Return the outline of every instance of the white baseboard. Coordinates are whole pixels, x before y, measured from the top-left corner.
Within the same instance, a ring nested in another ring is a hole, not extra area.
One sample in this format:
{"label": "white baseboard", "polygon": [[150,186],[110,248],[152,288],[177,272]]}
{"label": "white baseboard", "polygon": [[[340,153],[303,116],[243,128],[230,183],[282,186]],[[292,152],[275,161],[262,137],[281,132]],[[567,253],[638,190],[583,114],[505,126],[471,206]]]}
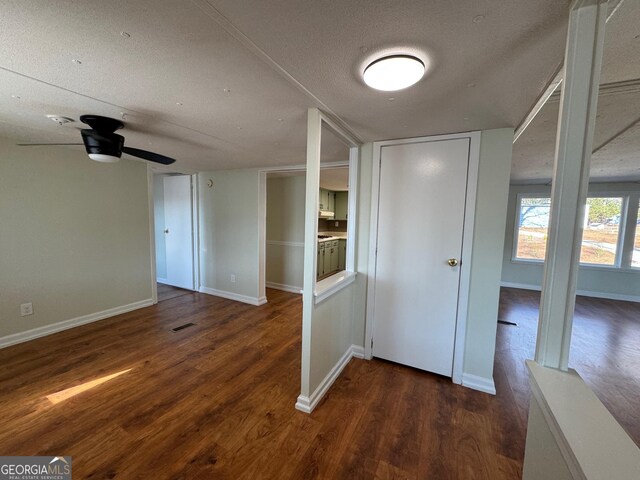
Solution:
{"label": "white baseboard", "polygon": [[640,302],[640,296],[630,295],[612,293],[592,292],[594,291],[577,290],[576,295],[597,298],[625,301],[636,302]]}
{"label": "white baseboard", "polygon": [[[621,294],[606,292],[601,292],[582,290],[577,290],[576,295],[588,297],[615,300],[635,302],[640,302],[640,296]],[[535,285],[515,283],[513,282],[501,282],[501,287],[529,290],[537,291],[541,291],[541,286]]]}
{"label": "white baseboard", "polygon": [[154,304],[153,299],[148,299],[101,311],[48,325],[13,334],[0,338],[0,348],[4,348],[13,345],[31,340],[90,323],[142,308],[150,306]]}
{"label": "white baseboard", "polygon": [[265,287],[279,290],[297,294],[301,294],[302,287],[300,287],[289,285],[272,282],[266,282]]}
{"label": "white baseboard", "polygon": [[355,345],[351,345],[352,353],[352,357],[360,359],[364,359],[364,347]]}
{"label": "white baseboard", "polygon": [[482,377],[466,373],[462,373],[462,385],[469,388],[494,395],[496,394],[495,386],[493,378]]}
{"label": "white baseboard", "polygon": [[331,386],[339,376],[342,371],[353,357],[360,358],[364,358],[364,350],[362,346],[351,345],[315,390],[310,397],[300,395],[297,400],[294,408],[306,413],[311,413],[327,392]]}
{"label": "white baseboard", "polygon": [[203,293],[228,299],[256,306],[262,305],[267,303],[266,297],[252,297],[231,292],[214,289],[206,287],[200,287],[198,291],[201,293]]}
{"label": "white baseboard", "polygon": [[163,278],[157,277],[156,280],[157,283],[166,284],[164,285],[169,285],[169,281],[165,278]]}
{"label": "white baseboard", "polygon": [[520,289],[526,290],[541,291],[541,286],[534,285],[528,284],[524,284],[512,282],[501,282],[500,285],[502,287]]}

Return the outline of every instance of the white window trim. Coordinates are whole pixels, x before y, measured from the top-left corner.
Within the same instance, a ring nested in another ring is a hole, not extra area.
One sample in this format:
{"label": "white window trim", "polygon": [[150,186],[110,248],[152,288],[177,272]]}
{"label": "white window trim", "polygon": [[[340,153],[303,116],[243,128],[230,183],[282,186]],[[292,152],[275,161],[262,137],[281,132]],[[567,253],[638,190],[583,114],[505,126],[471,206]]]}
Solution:
{"label": "white window trim", "polygon": [[[613,264],[600,264],[579,262],[579,268],[590,270],[621,271],[638,271],[640,267],[631,267],[631,259],[627,253],[628,248],[633,252],[633,241],[625,243],[627,236],[626,232],[631,222],[628,216],[630,212],[630,204],[637,196],[637,192],[623,191],[607,191],[588,192],[587,198],[621,198],[622,200],[615,256],[615,260]],[[540,265],[544,264],[545,259],[537,259],[521,258],[517,256],[519,237],[519,226],[522,199],[529,198],[550,198],[550,194],[539,192],[517,193],[512,246],[511,263],[518,264],[531,264]],[[629,265],[625,265],[625,259],[629,257]]]}
{"label": "white window trim", "polygon": [[550,198],[550,195],[541,193],[532,192],[530,193],[518,193],[516,199],[516,206],[513,237],[511,263],[544,264],[544,259],[530,259],[517,257],[519,234],[521,206],[522,199],[527,198]]}

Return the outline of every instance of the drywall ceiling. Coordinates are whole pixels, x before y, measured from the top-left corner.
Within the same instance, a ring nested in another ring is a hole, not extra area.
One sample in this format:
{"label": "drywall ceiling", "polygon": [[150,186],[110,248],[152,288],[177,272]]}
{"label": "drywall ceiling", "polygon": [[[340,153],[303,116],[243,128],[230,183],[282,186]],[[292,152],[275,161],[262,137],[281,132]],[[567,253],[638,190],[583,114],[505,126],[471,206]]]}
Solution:
{"label": "drywall ceiling", "polygon": [[348,181],[349,177],[349,170],[347,166],[343,168],[333,168],[321,169],[320,174],[320,187],[326,189],[333,191],[348,191],[349,187]]}
{"label": "drywall ceiling", "polygon": [[[76,117],[85,112],[121,118],[124,113],[127,126],[122,132],[129,146],[149,149],[179,159],[173,170],[190,171],[305,163],[306,109],[314,105],[339,118],[363,141],[518,125],[562,59],[569,0],[539,0],[527,2],[506,2],[499,0],[368,1],[330,2],[201,0],[73,1],[3,0],[0,24],[0,135],[26,142],[58,141],[67,142],[78,140],[78,123],[60,126],[45,118],[46,113]],[[390,94],[367,89],[359,75],[371,57],[401,48],[427,59],[430,65],[426,77],[414,87]]]}
{"label": "drywall ceiling", "polygon": [[[592,182],[617,181],[640,181],[640,2],[625,0],[607,24],[601,76],[601,83],[594,140],[594,152],[591,163],[590,177]],[[551,181],[560,101],[559,91],[555,93],[514,145],[512,175],[512,183],[546,183]]]}

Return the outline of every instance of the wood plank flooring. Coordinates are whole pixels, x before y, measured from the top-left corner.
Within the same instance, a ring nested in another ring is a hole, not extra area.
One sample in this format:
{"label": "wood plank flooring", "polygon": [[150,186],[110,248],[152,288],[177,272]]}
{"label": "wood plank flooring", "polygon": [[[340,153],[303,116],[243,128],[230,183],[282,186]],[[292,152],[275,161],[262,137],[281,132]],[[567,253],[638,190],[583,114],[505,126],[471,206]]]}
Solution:
{"label": "wood plank flooring", "polygon": [[[576,301],[569,366],[576,370],[640,448],[640,303],[610,300],[578,296]],[[501,292],[499,319],[518,323],[517,327],[499,325],[498,329],[494,378],[505,386],[507,381],[521,410],[526,404],[530,393],[527,375],[523,360],[534,358],[540,297],[540,292],[503,288]]]}
{"label": "wood plank flooring", "polygon": [[157,283],[157,288],[158,302],[171,299],[180,296],[193,293],[192,291],[168,285],[159,283]]}
{"label": "wood plank flooring", "polygon": [[[259,308],[199,293],[178,296],[153,306],[16,346],[0,350],[0,455],[73,455],[74,479],[491,479],[518,479],[521,474],[528,402],[528,386],[522,362],[533,345],[521,316],[533,318],[534,298],[507,291],[500,314],[519,323],[518,327],[499,326],[495,397],[454,385],[448,379],[384,361],[353,360],[311,416],[297,411],[293,407],[299,392],[301,301],[298,295],[269,289],[269,303]],[[120,375],[55,404],[46,397],[116,373]],[[196,325],[174,333],[170,329],[190,322]]]}

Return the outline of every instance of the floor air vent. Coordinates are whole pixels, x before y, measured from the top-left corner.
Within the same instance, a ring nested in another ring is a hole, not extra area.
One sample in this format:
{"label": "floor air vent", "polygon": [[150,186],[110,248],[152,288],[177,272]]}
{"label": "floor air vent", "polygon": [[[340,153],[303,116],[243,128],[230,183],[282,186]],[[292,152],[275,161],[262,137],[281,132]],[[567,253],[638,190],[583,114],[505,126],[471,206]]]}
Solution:
{"label": "floor air vent", "polygon": [[195,325],[195,324],[190,322],[171,329],[171,331],[176,332],[190,327]]}

